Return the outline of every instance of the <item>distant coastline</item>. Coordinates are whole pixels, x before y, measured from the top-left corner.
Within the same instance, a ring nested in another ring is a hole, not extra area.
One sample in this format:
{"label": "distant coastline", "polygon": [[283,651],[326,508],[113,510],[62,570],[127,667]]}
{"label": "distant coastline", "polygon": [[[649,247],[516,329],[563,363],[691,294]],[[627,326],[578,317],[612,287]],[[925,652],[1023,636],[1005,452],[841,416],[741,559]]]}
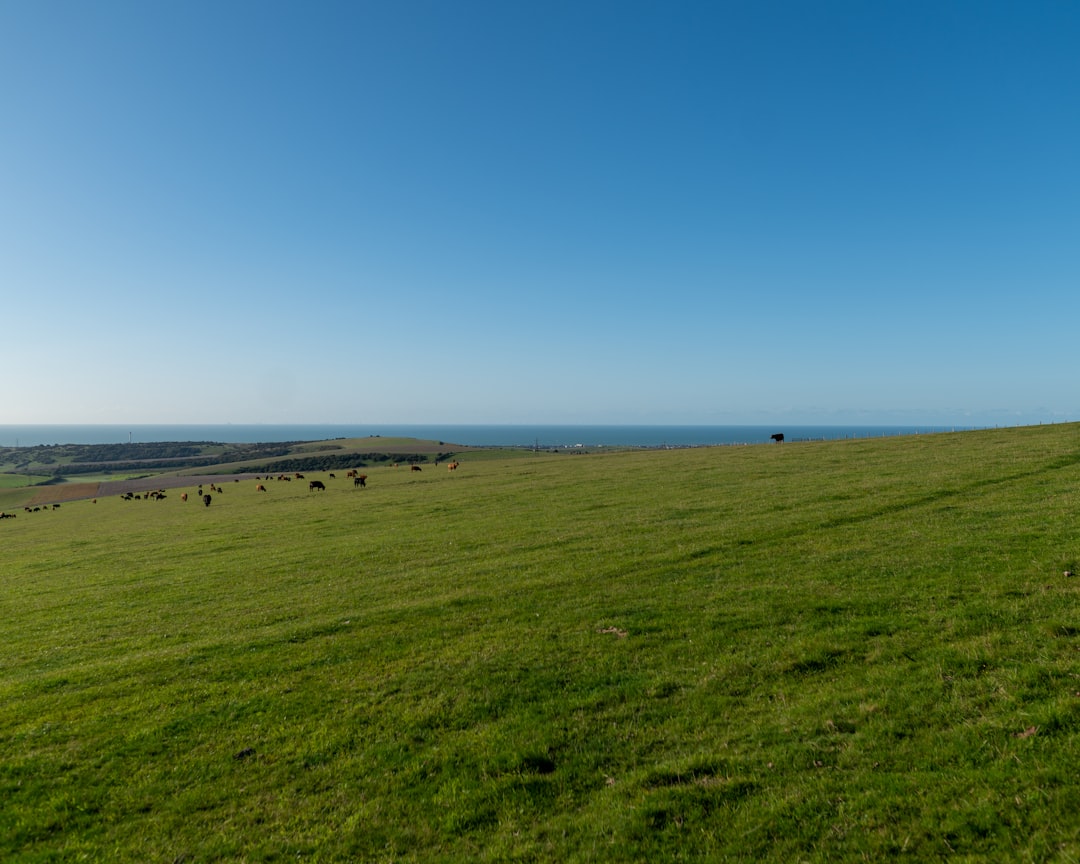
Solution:
{"label": "distant coastline", "polygon": [[781,423],[774,425],[589,425],[321,424],[301,425],[264,424],[240,425],[0,425],[0,448],[64,444],[103,444],[178,441],[207,441],[227,443],[255,443],[359,438],[371,436],[420,438],[467,446],[564,448],[637,447],[683,447],[769,443],[770,435],[782,432],[788,442],[901,436],[972,430],[986,427],[930,425],[789,425]]}

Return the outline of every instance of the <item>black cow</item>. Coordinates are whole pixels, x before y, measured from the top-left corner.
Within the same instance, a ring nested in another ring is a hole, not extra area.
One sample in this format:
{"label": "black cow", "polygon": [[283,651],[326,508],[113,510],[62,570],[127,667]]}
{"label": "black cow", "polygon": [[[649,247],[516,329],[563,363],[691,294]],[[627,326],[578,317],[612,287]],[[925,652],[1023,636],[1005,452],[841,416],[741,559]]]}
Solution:
{"label": "black cow", "polygon": [[354,479],[354,488],[359,487],[366,488],[366,475],[357,475]]}
{"label": "black cow", "polygon": [[776,433],[769,436],[772,440],[778,443],[783,443],[785,439],[783,433]]}
{"label": "black cow", "polygon": [[325,486],[322,481],[314,480],[309,482],[309,491],[320,490],[325,491]]}
{"label": "black cow", "polygon": [[206,507],[210,506],[212,499],[211,495],[208,494],[204,494],[202,499]]}

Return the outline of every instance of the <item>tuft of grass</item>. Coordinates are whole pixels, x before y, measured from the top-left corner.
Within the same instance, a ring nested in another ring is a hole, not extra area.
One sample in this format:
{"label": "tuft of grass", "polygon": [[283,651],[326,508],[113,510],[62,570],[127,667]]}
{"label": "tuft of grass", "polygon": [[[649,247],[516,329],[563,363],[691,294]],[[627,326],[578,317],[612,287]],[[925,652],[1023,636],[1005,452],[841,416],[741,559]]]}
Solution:
{"label": "tuft of grass", "polygon": [[309,493],[306,483],[228,483],[208,508],[193,500],[71,502],[58,511],[1,522],[0,859],[16,861],[508,860],[828,860],[873,859],[1070,860],[1080,855],[1074,768],[1080,747],[1080,581],[1064,575],[1077,559],[1080,430],[1072,425],[889,439],[590,455],[468,458],[458,471],[371,468],[366,490],[316,472],[328,490]]}

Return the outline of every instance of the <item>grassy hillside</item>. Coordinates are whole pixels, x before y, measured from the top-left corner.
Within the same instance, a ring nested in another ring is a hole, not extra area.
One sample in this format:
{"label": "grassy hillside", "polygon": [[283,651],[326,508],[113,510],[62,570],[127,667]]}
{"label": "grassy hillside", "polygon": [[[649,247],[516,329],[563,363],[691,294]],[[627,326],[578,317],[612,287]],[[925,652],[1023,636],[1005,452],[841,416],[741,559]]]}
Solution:
{"label": "grassy hillside", "polygon": [[434,463],[467,453],[488,458],[505,458],[509,455],[523,455],[529,451],[482,450],[439,441],[375,436],[364,438],[325,441],[246,444],[227,444],[204,442],[176,442],[98,445],[65,444],[17,448],[0,448],[0,512],[46,503],[71,501],[108,494],[105,488],[100,491],[90,484],[108,484],[119,480],[160,477],[164,486],[171,489],[176,478],[210,476],[222,474],[291,473],[298,471],[345,471],[352,468],[398,462]]}
{"label": "grassy hillside", "polygon": [[0,861],[219,861],[700,860],[1076,860],[1080,855],[1080,788],[1073,779],[1080,749],[1080,580],[1063,574],[1080,566],[1080,428],[1054,426],[907,438],[560,457],[462,460],[460,470],[370,468],[367,490],[323,475],[325,493],[300,483],[230,484],[210,503],[105,499],[0,521],[3,651],[0,655]]}

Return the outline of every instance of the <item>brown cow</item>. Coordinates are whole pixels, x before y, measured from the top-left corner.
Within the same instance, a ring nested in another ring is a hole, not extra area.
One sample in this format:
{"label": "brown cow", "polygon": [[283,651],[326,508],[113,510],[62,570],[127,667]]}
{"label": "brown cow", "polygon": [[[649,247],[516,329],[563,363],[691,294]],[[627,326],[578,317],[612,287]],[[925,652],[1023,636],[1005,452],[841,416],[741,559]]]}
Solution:
{"label": "brown cow", "polygon": [[355,476],[354,481],[354,488],[359,487],[366,488],[366,482],[367,476],[362,474]]}
{"label": "brown cow", "polygon": [[266,492],[267,491],[264,485],[260,484],[258,484],[256,488],[256,491]]}
{"label": "brown cow", "polygon": [[185,492],[181,494],[181,501],[186,502],[188,498],[188,494]]}
{"label": "brown cow", "polygon": [[418,472],[422,470],[420,466],[415,464],[411,466],[411,471]]}

